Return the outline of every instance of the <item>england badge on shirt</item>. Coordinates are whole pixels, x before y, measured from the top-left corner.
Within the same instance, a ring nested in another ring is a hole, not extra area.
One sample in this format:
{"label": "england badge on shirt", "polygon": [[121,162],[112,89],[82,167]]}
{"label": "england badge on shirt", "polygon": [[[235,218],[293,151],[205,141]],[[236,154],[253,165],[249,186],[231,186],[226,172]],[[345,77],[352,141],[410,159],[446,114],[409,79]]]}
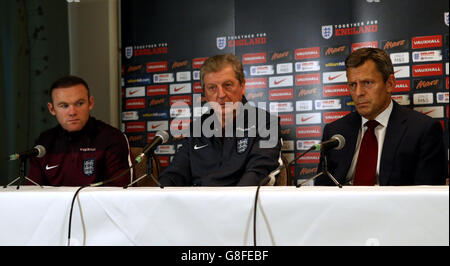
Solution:
{"label": "england badge on shirt", "polygon": [[237,153],[240,154],[244,153],[247,150],[248,146],[248,138],[244,138],[237,141]]}
{"label": "england badge on shirt", "polygon": [[84,175],[88,176],[92,176],[95,172],[95,159],[91,158],[93,159],[85,159],[83,162],[83,171]]}

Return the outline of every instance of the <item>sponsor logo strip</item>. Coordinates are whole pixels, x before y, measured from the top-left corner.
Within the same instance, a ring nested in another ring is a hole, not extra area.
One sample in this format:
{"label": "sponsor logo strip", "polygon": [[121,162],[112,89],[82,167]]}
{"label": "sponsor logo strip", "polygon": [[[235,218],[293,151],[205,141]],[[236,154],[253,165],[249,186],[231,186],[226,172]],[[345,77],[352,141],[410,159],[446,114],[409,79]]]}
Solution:
{"label": "sponsor logo strip", "polygon": [[413,65],[413,77],[429,76],[433,76],[442,75],[443,73],[443,65],[441,64],[425,64],[423,65]]}
{"label": "sponsor logo strip", "polygon": [[374,48],[378,48],[378,42],[376,41],[370,41],[366,42],[356,43],[352,44],[352,52],[353,52],[361,48],[366,47]]}
{"label": "sponsor logo strip", "polygon": [[394,92],[406,92],[410,91],[410,80],[396,80],[396,85],[393,91]]}
{"label": "sponsor logo strip", "polygon": [[323,84],[334,83],[346,83],[347,81],[346,72],[344,71],[337,71],[333,72],[323,72],[323,81],[322,79]]}
{"label": "sponsor logo strip", "polygon": [[147,86],[147,96],[163,95],[167,95],[168,93],[168,85],[153,85],[151,86]]}
{"label": "sponsor logo strip", "polygon": [[141,122],[129,122],[125,123],[126,131],[127,132],[145,132],[145,122],[143,121]]}
{"label": "sponsor logo strip", "polygon": [[347,84],[340,84],[338,85],[327,85],[323,86],[323,96],[326,97],[345,96],[346,96],[350,95]]}
{"label": "sponsor logo strip", "polygon": [[269,99],[272,100],[286,100],[293,99],[293,88],[288,88],[290,89],[282,89],[270,90],[269,95]]}
{"label": "sponsor logo strip", "polygon": [[410,100],[409,95],[405,94],[407,95],[393,95],[390,97],[398,103],[398,104],[403,105],[410,105]]}
{"label": "sponsor logo strip", "polygon": [[414,107],[413,109],[424,114],[429,116],[433,118],[444,118],[444,110],[443,106],[433,106],[431,107]]}
{"label": "sponsor logo strip", "polygon": [[324,119],[323,119],[325,124],[327,124],[335,121],[336,120],[341,118],[346,115],[350,113],[350,111],[342,111],[338,112],[327,112],[323,113],[323,115]]}
{"label": "sponsor logo strip", "polygon": [[265,52],[263,53],[257,53],[245,54],[243,55],[242,64],[255,64],[266,63],[267,61],[267,57]]}
{"label": "sponsor logo strip", "polygon": [[294,123],[294,114],[280,114],[278,115],[280,119],[280,125],[293,125]]}
{"label": "sponsor logo strip", "polygon": [[296,85],[300,86],[300,85],[319,84],[320,84],[320,73],[317,73],[313,74],[306,74],[296,75],[295,78],[296,79],[295,81]]}
{"label": "sponsor logo strip", "polygon": [[427,36],[413,37],[412,40],[412,49],[418,49],[434,47],[441,47],[442,45],[442,35],[435,35],[431,36]]}
{"label": "sponsor logo strip", "polygon": [[246,79],[245,88],[248,89],[254,89],[267,88],[267,78],[248,78]]}
{"label": "sponsor logo strip", "polygon": [[413,96],[413,101],[414,105],[420,105],[429,104],[433,104],[433,97],[434,97],[433,93],[415,93]]}
{"label": "sponsor logo strip", "polygon": [[300,48],[295,50],[295,60],[300,60],[314,58],[320,58],[320,47],[313,47],[309,48]]}
{"label": "sponsor logo strip", "polygon": [[296,137],[299,138],[322,137],[322,131],[321,126],[301,126],[296,128]]}
{"label": "sponsor logo strip", "polygon": [[141,99],[130,99],[126,100],[126,104],[125,102],[126,108],[127,110],[132,109],[144,109],[145,107],[145,99],[143,98],[139,98]]}
{"label": "sponsor logo strip", "polygon": [[312,124],[320,124],[321,122],[321,113],[299,113],[301,114],[296,114],[296,123],[297,125]]}
{"label": "sponsor logo strip", "polygon": [[167,61],[162,61],[158,62],[151,62],[147,63],[147,69],[146,67],[147,73],[160,72],[164,72],[168,70],[168,65]]}
{"label": "sponsor logo strip", "polygon": [[[308,153],[302,157],[297,160],[297,163],[300,164],[318,164],[320,160],[320,153],[318,152],[310,152],[312,153]],[[295,156],[299,156],[301,154],[299,153]]]}

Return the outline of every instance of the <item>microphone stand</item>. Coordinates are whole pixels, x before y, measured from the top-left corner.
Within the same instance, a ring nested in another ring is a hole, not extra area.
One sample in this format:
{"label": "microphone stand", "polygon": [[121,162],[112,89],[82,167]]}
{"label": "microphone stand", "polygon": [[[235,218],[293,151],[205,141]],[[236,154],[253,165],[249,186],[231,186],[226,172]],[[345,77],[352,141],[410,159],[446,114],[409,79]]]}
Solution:
{"label": "microphone stand", "polygon": [[[96,187],[104,185],[109,183],[121,177],[127,172],[134,167],[139,163],[141,163],[142,159],[142,158],[139,159],[134,161],[131,166],[117,174],[113,177],[107,180],[98,182],[93,184],[87,185],[82,186],[78,188],[74,195],[72,199],[69,217],[68,234],[68,246],[70,246],[72,221],[72,216],[75,199],[81,190],[88,187]],[[127,188],[134,183],[148,175],[146,174],[142,175],[144,176],[138,177],[140,178],[123,187],[123,190]],[[157,184],[159,184],[160,188],[164,188],[156,179],[151,173],[150,175]]]}
{"label": "microphone stand", "polygon": [[312,177],[296,185],[297,188],[310,181],[313,180],[319,176],[325,174],[340,188],[342,188],[342,186],[332,175],[328,170],[327,165],[327,159],[325,154],[321,153],[322,165],[321,163],[322,168],[322,172],[318,173]]}
{"label": "microphone stand", "polygon": [[315,146],[311,146],[310,148],[293,159],[293,160],[286,164],[279,166],[266,177],[260,181],[257,188],[255,196],[254,206],[253,221],[253,234],[254,246],[256,246],[256,223],[257,205],[260,187],[264,185],[268,184],[271,178],[271,174],[274,173],[279,172],[276,174],[280,174],[278,173],[285,168],[289,167],[289,165],[296,161],[300,158],[302,157],[309,152],[315,149]]}
{"label": "microphone stand", "polygon": [[[153,155],[147,158],[149,158],[147,164],[150,164],[149,170],[146,171],[149,173],[146,173],[135,180],[129,184],[123,187],[123,189],[126,189],[139,181],[144,178],[148,175],[150,176],[155,183],[156,184],[162,189],[165,187],[161,185],[154,176],[153,173],[153,167],[152,158],[154,158]],[[141,162],[140,160],[138,163]]]}
{"label": "microphone stand", "polygon": [[[25,176],[25,172],[26,158],[20,158],[19,175],[18,177],[8,184],[3,186],[3,188],[7,188],[9,186],[22,179],[25,179],[29,181],[35,185],[40,187],[43,188],[43,187],[32,180]],[[21,184],[21,182],[19,182],[16,189],[19,189]]]}

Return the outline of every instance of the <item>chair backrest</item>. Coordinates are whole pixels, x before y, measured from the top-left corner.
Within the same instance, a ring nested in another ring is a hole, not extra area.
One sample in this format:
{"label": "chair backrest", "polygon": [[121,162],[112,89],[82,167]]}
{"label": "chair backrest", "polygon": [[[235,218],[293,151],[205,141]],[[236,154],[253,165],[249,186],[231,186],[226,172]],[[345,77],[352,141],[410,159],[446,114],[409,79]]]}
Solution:
{"label": "chair backrest", "polygon": [[[149,174],[148,170],[149,166],[148,158],[147,156],[143,158],[143,159],[139,164],[135,165],[134,170],[134,172],[133,181],[138,180],[137,179],[146,174]],[[154,156],[151,157],[152,168],[152,172],[155,178],[157,179],[159,178],[160,168],[159,160]],[[139,181],[134,184],[134,186],[156,186],[155,182],[153,180],[150,176],[146,176]],[[142,147],[130,147],[131,152],[134,156],[135,157],[142,153],[143,149]]]}
{"label": "chair backrest", "polygon": [[[290,173],[290,169],[289,166],[282,169],[281,170],[278,176],[277,180],[275,184],[277,186],[289,186],[293,185],[292,181],[293,183],[292,177]],[[281,158],[285,167],[288,163],[288,162],[285,156],[281,153]]]}

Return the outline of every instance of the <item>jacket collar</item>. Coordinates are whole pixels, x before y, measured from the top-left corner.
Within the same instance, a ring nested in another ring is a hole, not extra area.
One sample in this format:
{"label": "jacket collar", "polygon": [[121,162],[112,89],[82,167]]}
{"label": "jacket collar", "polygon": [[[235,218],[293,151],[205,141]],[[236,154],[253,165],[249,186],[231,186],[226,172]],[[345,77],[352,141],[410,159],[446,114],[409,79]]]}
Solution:
{"label": "jacket collar", "polygon": [[68,141],[72,141],[80,139],[83,136],[95,136],[96,121],[97,121],[94,117],[90,116],[84,127],[81,130],[73,132],[69,132],[61,127],[61,125],[58,125],[58,129],[61,135]]}

